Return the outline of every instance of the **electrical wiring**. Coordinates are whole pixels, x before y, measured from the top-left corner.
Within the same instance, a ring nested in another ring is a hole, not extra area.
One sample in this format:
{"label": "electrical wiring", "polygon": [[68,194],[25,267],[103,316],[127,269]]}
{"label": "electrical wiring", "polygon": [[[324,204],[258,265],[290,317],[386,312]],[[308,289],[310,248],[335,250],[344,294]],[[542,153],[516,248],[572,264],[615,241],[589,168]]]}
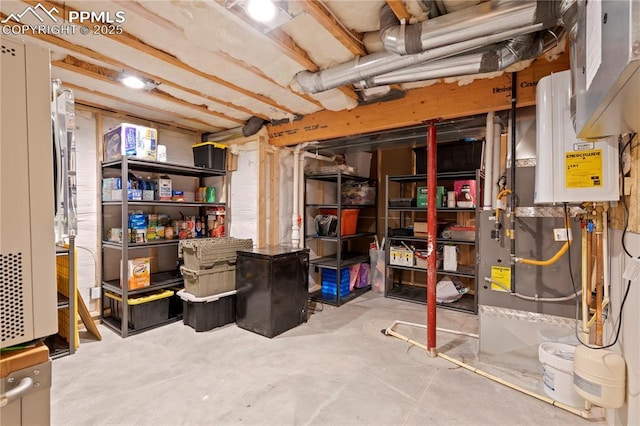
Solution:
{"label": "electrical wiring", "polygon": [[[577,339],[580,344],[591,349],[606,349],[612,347],[618,342],[622,325],[624,308],[632,285],[631,280],[627,280],[627,284],[620,306],[620,310],[618,315],[615,338],[611,343],[603,346],[592,346],[582,341],[579,337],[577,327],[575,333]],[[621,238],[621,243],[624,253],[630,258],[635,258],[626,247],[625,241],[628,228],[629,216],[629,209],[626,200],[624,179],[621,179],[621,198],[624,209],[625,216],[623,232]],[[632,142],[638,134],[634,132],[620,151],[619,149],[619,160],[620,170],[622,170],[622,157],[623,153],[630,145],[633,150]],[[577,294],[571,266],[571,257],[569,252],[569,266],[571,279],[574,291]],[[567,217],[567,203],[564,204],[565,212],[565,217]],[[622,144],[622,137],[619,137],[619,143]],[[576,320],[578,320],[578,308],[576,314]],[[640,254],[637,258],[640,259]]]}

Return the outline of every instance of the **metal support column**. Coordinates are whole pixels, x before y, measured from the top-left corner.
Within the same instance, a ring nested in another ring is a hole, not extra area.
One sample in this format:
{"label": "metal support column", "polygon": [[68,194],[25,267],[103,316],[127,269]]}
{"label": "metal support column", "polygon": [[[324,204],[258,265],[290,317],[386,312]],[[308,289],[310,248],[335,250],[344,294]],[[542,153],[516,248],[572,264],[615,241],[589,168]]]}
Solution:
{"label": "metal support column", "polygon": [[427,148],[427,212],[428,240],[427,249],[428,253],[427,264],[427,347],[429,352],[432,356],[436,356],[436,300],[437,266],[436,262],[437,242],[437,215],[436,196],[437,178],[436,155],[436,131],[435,120],[431,120],[428,127]]}

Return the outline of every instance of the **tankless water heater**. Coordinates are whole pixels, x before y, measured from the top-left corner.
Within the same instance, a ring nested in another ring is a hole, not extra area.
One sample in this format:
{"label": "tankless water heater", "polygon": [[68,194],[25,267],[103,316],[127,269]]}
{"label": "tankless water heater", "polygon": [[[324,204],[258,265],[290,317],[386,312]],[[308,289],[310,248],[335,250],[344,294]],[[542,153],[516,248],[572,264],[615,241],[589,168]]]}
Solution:
{"label": "tankless water heater", "polygon": [[535,204],[595,201],[617,201],[619,197],[618,156],[618,145],[616,136],[589,141],[578,139],[574,129],[570,111],[571,85],[570,71],[562,71],[540,79],[537,88],[536,123],[537,127],[535,191],[534,200]]}

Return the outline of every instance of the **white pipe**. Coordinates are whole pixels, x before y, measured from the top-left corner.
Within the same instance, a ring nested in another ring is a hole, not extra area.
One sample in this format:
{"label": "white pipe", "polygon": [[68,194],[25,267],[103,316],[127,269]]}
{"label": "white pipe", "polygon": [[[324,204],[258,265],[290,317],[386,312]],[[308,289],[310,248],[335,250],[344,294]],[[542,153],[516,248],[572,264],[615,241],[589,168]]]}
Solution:
{"label": "white pipe", "polygon": [[586,230],[582,230],[581,235],[582,240],[581,259],[581,279],[582,301],[582,341],[588,343],[588,332],[589,310],[587,299],[589,288],[587,273],[587,266],[588,262],[587,253],[587,239],[588,235]]}
{"label": "white pipe", "polygon": [[[441,358],[481,376],[537,399],[586,419],[591,419],[591,411],[587,410],[581,410],[565,404],[543,395],[536,393],[491,374],[444,354],[438,351],[435,355]],[[401,334],[396,332],[390,327],[384,330],[384,334],[398,338],[410,344],[418,347],[426,351],[427,353],[431,353],[428,348],[424,345]]]}
{"label": "white pipe", "polygon": [[501,121],[498,117],[494,117],[494,129],[493,133],[494,137],[493,146],[492,176],[493,180],[490,184],[491,204],[492,209],[496,208],[497,195],[499,189],[496,182],[497,182],[500,176],[501,144],[501,137],[503,129],[502,126]]}
{"label": "white pipe", "polygon": [[491,210],[492,202],[493,201],[491,188],[493,183],[493,160],[494,138],[494,121],[495,113],[492,111],[487,114],[486,123],[485,152],[484,150],[485,168],[485,173],[483,205],[483,210]]}
{"label": "white pipe", "polygon": [[[437,327],[436,330],[439,331],[459,335],[463,335],[469,337],[475,338],[479,338],[479,334],[468,333],[456,330],[448,329]],[[401,324],[421,328],[427,329],[427,325],[423,324],[408,322],[399,320],[395,320],[392,326],[389,327],[389,329],[392,329],[396,326],[394,325]]]}
{"label": "white pipe", "polygon": [[293,152],[294,156],[293,185],[293,197],[292,228],[291,243],[293,247],[299,247],[300,241],[299,216],[299,193],[300,189],[299,174],[300,163],[299,165],[300,151],[304,146],[306,144],[301,144],[296,146]]}
{"label": "white pipe", "polygon": [[603,307],[609,303],[609,283],[610,285],[609,276],[609,262],[608,239],[608,203],[604,202],[604,208],[602,213],[603,229],[602,237],[603,253],[603,272],[604,278],[603,280],[604,288]]}
{"label": "white pipe", "polygon": [[294,155],[293,190],[293,197],[292,230],[291,243],[293,247],[301,247],[301,243],[302,243],[300,235],[301,228],[300,226],[301,222],[300,211],[305,207],[301,205],[303,197],[301,195],[304,190],[304,185],[301,181],[304,174],[304,162],[305,158],[312,158],[323,161],[331,162],[335,161],[336,156],[329,157],[301,151],[310,144],[318,142],[307,142],[295,146],[293,151]]}

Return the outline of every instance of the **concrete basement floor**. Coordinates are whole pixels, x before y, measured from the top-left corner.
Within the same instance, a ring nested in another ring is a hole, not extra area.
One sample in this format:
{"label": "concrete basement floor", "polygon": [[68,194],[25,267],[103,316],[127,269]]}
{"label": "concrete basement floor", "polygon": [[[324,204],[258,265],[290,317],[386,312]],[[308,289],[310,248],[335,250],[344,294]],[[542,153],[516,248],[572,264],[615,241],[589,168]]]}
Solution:
{"label": "concrete basement floor", "polygon": [[[423,350],[380,332],[395,320],[425,323],[426,306],[390,299],[370,292],[341,307],[319,306],[308,322],[272,339],[239,328],[234,324],[199,333],[179,322],[124,339],[101,325],[102,341],[83,340],[76,354],[55,360],[53,364],[53,383],[51,398],[53,425],[208,425],[506,425],[605,425],[602,418],[587,420],[503,386],[439,358],[432,358]],[[438,350],[489,372],[542,393],[539,377],[526,377],[516,372],[479,362],[477,358],[478,339],[438,332]],[[478,331],[478,316],[438,309],[438,326],[473,333]],[[399,325],[396,330],[421,342],[426,343],[426,330]]]}

